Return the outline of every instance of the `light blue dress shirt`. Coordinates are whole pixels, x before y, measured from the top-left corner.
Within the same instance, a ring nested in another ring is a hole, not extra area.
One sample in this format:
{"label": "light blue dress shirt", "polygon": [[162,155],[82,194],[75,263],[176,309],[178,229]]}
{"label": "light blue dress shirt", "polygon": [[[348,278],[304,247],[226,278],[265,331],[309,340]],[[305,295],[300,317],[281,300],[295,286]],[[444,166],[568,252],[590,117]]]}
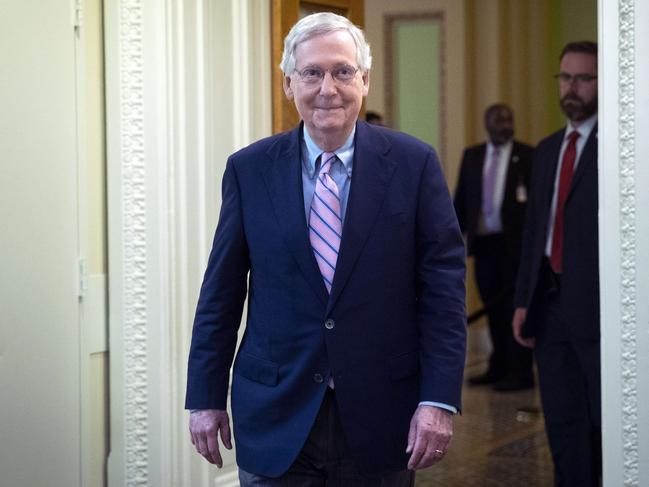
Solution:
{"label": "light blue dress shirt", "polygon": [[[304,137],[302,143],[302,178],[304,202],[306,221],[308,225],[309,220],[310,209],[321,164],[318,158],[324,151],[320,149],[310,136],[305,126],[303,133]],[[333,164],[330,171],[330,175],[336,184],[338,188],[341,204],[341,210],[343,222],[345,218],[353,167],[355,126],[354,129],[342,146],[334,151],[339,161]]]}

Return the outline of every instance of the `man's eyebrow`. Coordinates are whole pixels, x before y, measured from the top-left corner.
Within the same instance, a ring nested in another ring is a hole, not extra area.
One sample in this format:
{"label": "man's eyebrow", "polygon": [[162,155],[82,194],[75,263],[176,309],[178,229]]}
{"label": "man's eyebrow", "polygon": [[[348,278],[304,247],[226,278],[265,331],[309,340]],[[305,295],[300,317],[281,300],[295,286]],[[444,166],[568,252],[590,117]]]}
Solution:
{"label": "man's eyebrow", "polygon": [[[347,62],[339,62],[341,63],[336,63],[332,65],[332,68],[343,67],[349,66],[353,67],[353,65]],[[311,63],[313,64],[308,64],[302,67],[301,69],[312,68],[325,69],[320,66],[320,65]]]}

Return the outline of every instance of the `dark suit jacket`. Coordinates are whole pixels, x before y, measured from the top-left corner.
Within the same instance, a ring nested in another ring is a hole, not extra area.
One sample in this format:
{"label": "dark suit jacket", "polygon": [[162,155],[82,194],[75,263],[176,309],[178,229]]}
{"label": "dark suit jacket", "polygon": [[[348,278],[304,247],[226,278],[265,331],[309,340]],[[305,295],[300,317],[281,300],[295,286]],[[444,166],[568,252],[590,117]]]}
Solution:
{"label": "dark suit jacket", "polygon": [[[519,201],[517,197],[517,187],[522,186],[527,194],[532,164],[533,148],[525,144],[514,141],[508,165],[501,209],[501,216],[508,255],[517,263],[519,258],[522,232],[526,206],[526,201]],[[463,156],[459,177],[454,199],[454,203],[461,230],[467,235],[467,244],[469,255],[473,254],[475,237],[478,231],[482,202],[483,172],[484,162],[487,145],[483,143],[466,149]]]}
{"label": "dark suit jacket", "polygon": [[375,474],[405,468],[408,424],[420,399],[442,402],[459,407],[465,353],[464,248],[451,201],[435,152],[429,146],[405,134],[357,122],[353,175],[336,273],[329,297],[310,247],[302,193],[300,146],[302,128],[261,140],[229,157],[224,176],[222,209],[196,311],[189,362],[186,408],[226,408],[229,378],[244,300],[248,295],[247,326],[234,364],[231,397],[238,465],[244,470],[273,477],[286,471],[300,451],[317,414],[327,386],[322,377],[332,370],[341,420],[350,449],[362,471]]}
{"label": "dark suit jacket", "polygon": [[[574,174],[564,209],[563,273],[561,279],[561,304],[570,326],[570,332],[574,337],[584,339],[599,339],[598,208],[597,131],[596,124],[584,147]],[[565,132],[563,129],[542,140],[536,149],[532,173],[530,199],[527,212],[515,299],[515,306],[529,308],[524,333],[528,336],[534,336],[543,323],[547,285],[543,281],[542,262],[545,255],[549,216],[559,155]]]}

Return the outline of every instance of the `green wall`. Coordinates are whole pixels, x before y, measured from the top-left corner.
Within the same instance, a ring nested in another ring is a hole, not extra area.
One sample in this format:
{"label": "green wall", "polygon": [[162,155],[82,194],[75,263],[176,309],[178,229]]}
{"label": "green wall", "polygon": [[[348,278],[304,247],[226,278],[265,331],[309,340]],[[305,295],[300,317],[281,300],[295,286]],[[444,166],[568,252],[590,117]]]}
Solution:
{"label": "green wall", "polygon": [[396,113],[397,129],[410,134],[436,147],[439,147],[440,109],[440,27],[435,21],[408,21],[395,23],[394,39],[395,43],[395,95],[397,100]]}
{"label": "green wall", "polygon": [[[588,40],[597,42],[598,38],[597,23],[597,0],[551,0],[552,8],[552,48],[549,53],[551,65],[556,67],[558,73],[559,61],[559,56],[563,46],[569,42],[575,41]],[[558,101],[558,88],[557,86],[555,103],[553,105],[552,119],[554,127],[558,128],[565,123],[565,118],[560,109]]]}

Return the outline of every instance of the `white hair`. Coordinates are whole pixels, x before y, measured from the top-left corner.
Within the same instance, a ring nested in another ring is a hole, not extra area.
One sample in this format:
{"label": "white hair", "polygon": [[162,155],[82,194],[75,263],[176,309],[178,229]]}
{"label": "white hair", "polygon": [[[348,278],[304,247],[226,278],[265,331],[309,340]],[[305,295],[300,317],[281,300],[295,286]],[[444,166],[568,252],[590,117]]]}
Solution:
{"label": "white hair", "polygon": [[358,66],[363,73],[370,70],[372,59],[369,45],[365,39],[364,32],[345,17],[329,12],[321,12],[306,16],[300,20],[291,28],[284,41],[284,49],[281,62],[279,66],[285,75],[291,75],[296,68],[295,50],[299,44],[312,38],[338,31],[346,31],[351,35],[356,46],[356,56]]}

